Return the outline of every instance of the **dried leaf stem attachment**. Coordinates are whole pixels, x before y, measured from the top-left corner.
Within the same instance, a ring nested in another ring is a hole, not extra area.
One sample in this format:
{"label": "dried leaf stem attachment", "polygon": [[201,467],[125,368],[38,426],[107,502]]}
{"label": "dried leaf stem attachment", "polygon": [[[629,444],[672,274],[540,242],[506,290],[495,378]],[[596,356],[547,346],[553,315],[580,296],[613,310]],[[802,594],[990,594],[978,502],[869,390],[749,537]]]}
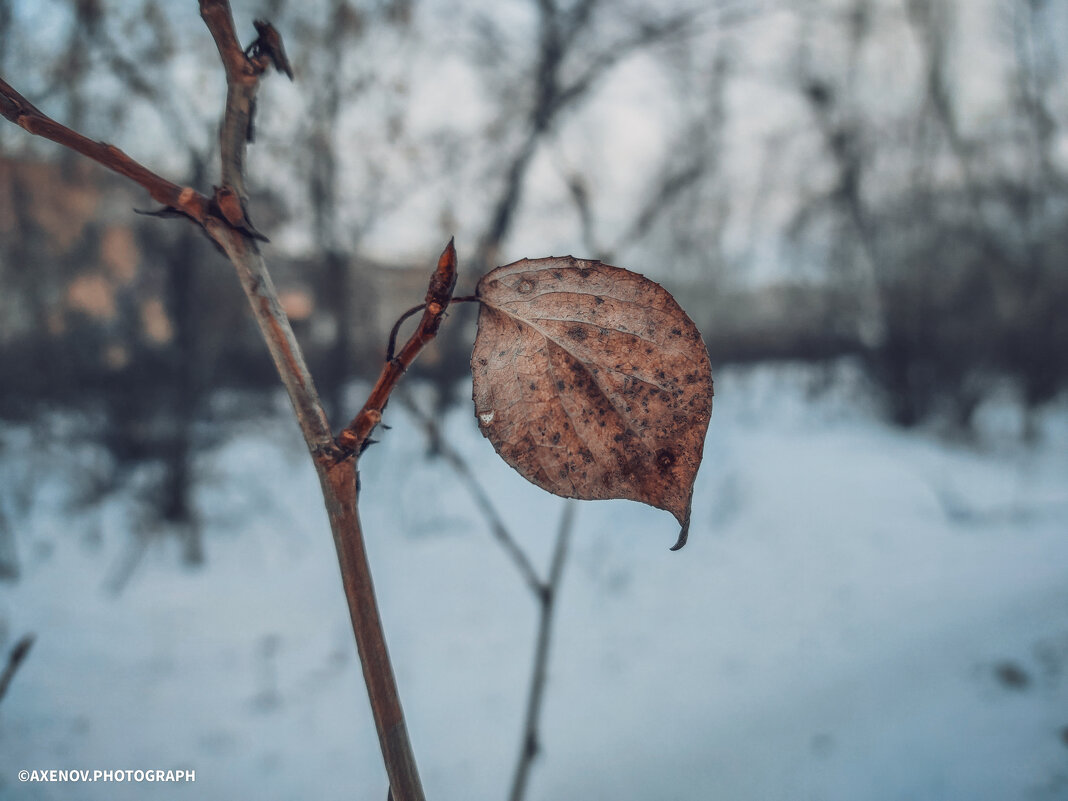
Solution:
{"label": "dried leaf stem attachment", "polygon": [[[386,362],[393,360],[396,352],[396,343],[400,327],[405,321],[418,312],[426,308],[427,303],[423,303],[409,309],[402,314],[398,319],[391,330],[387,347]],[[449,305],[467,302],[479,302],[478,296],[463,296],[450,299]]]}

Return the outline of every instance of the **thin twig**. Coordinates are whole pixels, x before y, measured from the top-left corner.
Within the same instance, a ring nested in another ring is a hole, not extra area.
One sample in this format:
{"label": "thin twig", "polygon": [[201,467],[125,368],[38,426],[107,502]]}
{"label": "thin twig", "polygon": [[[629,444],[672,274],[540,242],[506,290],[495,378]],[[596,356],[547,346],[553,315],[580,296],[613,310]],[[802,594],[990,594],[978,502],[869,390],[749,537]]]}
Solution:
{"label": "thin twig", "polygon": [[[278,301],[276,291],[256,242],[220,218],[206,220],[205,227],[210,236],[220,245],[235,267],[256,319],[294,408],[305,440],[313,455],[330,449],[333,439],[316,389],[288,320]],[[219,138],[222,181],[244,201],[244,167],[247,144],[244,129],[263,69],[247,59],[236,37],[228,0],[200,0],[201,16],[216,42],[223,62],[227,83],[227,101]]]}
{"label": "thin twig", "polygon": [[0,115],[32,134],[48,139],[83,155],[132,180],[147,190],[152,198],[165,206],[176,210],[202,224],[209,213],[211,200],[190,187],[182,187],[161,177],[134,160],[115,146],[103,142],[93,141],[48,117],[2,79],[0,79]]}
{"label": "thin twig", "polygon": [[442,434],[436,421],[419,407],[407,393],[401,393],[401,402],[413,415],[421,425],[436,450],[453,468],[476,504],[486,518],[492,533],[515,566],[524,581],[535,597],[539,599],[544,595],[545,585],[538,576],[530,560],[506,527],[496,507],[467,462]]}
{"label": "thin twig", "polygon": [[26,634],[18,641],[9,653],[6,665],[0,676],[0,701],[2,701],[16,672],[27,656],[35,638],[34,634]]}
{"label": "thin twig", "polygon": [[512,560],[539,605],[539,621],[519,752],[510,793],[510,801],[520,801],[524,797],[533,763],[540,750],[539,723],[547,679],[547,668],[555,605],[565,566],[576,505],[571,499],[565,503],[546,580],[542,581],[525,553],[505,525],[496,507],[466,460],[443,436],[436,420],[421,409],[407,393],[402,393],[402,403],[416,417],[439,454],[451,464],[490,525],[491,530],[505,552]]}
{"label": "thin twig", "polygon": [[233,189],[244,202],[247,197],[245,185],[245,159],[247,151],[248,133],[251,127],[260,77],[266,69],[268,57],[263,55],[252,58],[246,55],[238,40],[228,0],[200,0],[200,13],[215,41],[226,74],[227,90],[226,106],[219,133],[219,138],[222,155],[222,182]]}
{"label": "thin twig", "polygon": [[392,361],[395,355],[396,347],[396,342],[399,332],[400,327],[404,321],[408,319],[415,314],[425,309],[426,304],[422,303],[408,310],[401,315],[395,323],[391,330],[387,344],[386,361]]}
{"label": "thin twig", "polygon": [[510,795],[510,801],[522,801],[527,788],[531,768],[540,751],[540,715],[548,674],[547,670],[554,610],[557,596],[561,583],[573,523],[576,504],[570,500],[565,503],[561,518],[548,575],[541,600],[538,630],[519,755]]}
{"label": "thin twig", "polygon": [[[425,309],[427,304],[424,302],[405,311],[397,320],[391,330],[388,341],[386,357],[387,362],[393,360],[395,353],[396,343],[400,328],[403,322],[418,312]],[[478,302],[481,300],[476,296],[465,296],[461,297],[454,297],[449,300],[449,305],[467,302]]]}
{"label": "thin twig", "polygon": [[457,263],[454,243],[451,239],[438,260],[437,268],[430,281],[422,317],[417,328],[396,357],[389,359],[385,364],[364,406],[346,428],[340,432],[335,442],[339,458],[354,453],[360,453],[370,434],[381,420],[383,411],[397,383],[424,347],[435,337],[451,298],[456,280]]}

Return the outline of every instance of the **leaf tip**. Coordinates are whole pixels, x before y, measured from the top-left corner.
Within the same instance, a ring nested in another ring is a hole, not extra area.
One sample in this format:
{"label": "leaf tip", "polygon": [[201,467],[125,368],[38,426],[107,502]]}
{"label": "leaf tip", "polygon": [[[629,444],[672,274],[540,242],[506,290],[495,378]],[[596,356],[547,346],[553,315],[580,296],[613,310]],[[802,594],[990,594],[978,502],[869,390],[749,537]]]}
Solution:
{"label": "leaf tip", "polygon": [[670,549],[670,551],[677,551],[684,547],[688,539],[689,520],[687,520],[682,526],[677,541]]}

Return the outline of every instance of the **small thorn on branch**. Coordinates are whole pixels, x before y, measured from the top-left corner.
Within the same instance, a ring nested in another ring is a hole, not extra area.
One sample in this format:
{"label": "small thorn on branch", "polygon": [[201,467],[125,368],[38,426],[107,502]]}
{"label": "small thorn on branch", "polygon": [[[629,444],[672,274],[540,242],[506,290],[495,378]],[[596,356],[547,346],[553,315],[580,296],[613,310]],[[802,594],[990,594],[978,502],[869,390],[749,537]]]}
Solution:
{"label": "small thorn on branch", "polygon": [[244,202],[233,188],[225,185],[221,187],[214,187],[214,201],[221,215],[230,226],[255,239],[265,242],[270,242],[267,237],[255,229],[248,217]]}

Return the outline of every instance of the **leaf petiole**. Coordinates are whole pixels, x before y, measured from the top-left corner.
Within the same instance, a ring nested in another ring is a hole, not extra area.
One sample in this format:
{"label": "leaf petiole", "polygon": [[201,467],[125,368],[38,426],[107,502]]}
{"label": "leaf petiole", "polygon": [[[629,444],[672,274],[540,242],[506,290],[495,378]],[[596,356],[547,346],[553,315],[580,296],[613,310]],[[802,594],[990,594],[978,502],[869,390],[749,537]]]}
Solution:
{"label": "leaf petiole", "polygon": [[[404,321],[427,307],[425,302],[406,311],[401,315],[392,328],[390,333],[385,361],[392,361],[395,355],[396,343],[400,327]],[[479,298],[474,295],[469,296],[455,297],[450,299],[449,305],[465,302],[479,302]]]}

